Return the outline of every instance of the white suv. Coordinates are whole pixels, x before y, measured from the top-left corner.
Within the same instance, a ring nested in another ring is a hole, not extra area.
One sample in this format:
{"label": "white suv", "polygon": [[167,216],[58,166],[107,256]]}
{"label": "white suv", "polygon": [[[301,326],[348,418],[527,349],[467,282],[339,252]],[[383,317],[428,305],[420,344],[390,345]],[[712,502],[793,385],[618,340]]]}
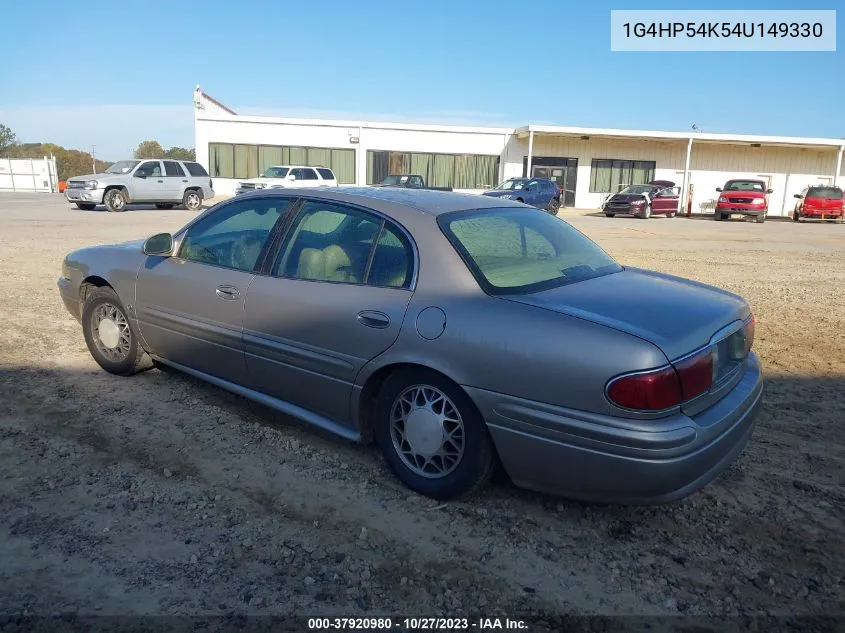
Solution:
{"label": "white suv", "polygon": [[317,187],[338,187],[338,182],[332,170],[326,167],[295,166],[289,165],[269,166],[261,177],[240,181],[236,194],[240,194],[249,191],[268,188]]}
{"label": "white suv", "polygon": [[187,209],[194,211],[201,208],[203,200],[214,197],[213,184],[206,170],[197,162],[166,159],[127,160],[114,163],[104,173],[79,176],[68,179],[65,194],[67,200],[83,210],[93,210],[97,204],[104,204],[108,211],[124,211],[128,203],[154,203],[157,208],[168,209],[181,204]]}

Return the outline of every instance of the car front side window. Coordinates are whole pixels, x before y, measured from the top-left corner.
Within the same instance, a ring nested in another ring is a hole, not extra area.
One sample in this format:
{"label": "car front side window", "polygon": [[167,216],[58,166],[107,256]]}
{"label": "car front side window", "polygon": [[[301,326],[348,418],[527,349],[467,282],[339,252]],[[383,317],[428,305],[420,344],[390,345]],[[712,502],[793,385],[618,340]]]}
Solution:
{"label": "car front side window", "polygon": [[224,206],[213,213],[204,217],[189,228],[182,241],[178,255],[181,259],[244,271],[251,271],[255,269],[262,251],[274,226],[289,207],[291,200],[284,198],[274,198],[237,201]]}
{"label": "car front side window", "polygon": [[160,161],[148,161],[141,164],[137,169],[135,173],[136,176],[140,176],[148,178],[160,177],[162,176]]}

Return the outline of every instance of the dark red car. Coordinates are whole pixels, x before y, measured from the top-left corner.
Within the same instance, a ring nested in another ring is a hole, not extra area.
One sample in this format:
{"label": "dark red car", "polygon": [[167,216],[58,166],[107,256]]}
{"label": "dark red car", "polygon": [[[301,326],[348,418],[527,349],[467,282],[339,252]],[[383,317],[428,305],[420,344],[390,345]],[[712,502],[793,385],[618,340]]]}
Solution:
{"label": "dark red car", "polygon": [[611,196],[604,204],[602,210],[608,218],[620,214],[632,215],[642,219],[647,219],[654,215],[665,215],[669,217],[675,216],[679,208],[679,194],[675,188],[675,183],[663,180],[656,180],[644,185],[629,185],[618,193]]}
{"label": "dark red car", "polygon": [[757,222],[764,223],[767,213],[767,206],[768,202],[767,195],[772,193],[773,189],[768,189],[766,181],[754,179],[733,179],[726,182],[724,186],[715,190],[721,194],[716,202],[714,220],[727,220],[732,214],[737,214],[755,218]]}
{"label": "dark red car", "polygon": [[822,186],[818,185],[805,188],[801,194],[795,194],[795,198],[799,200],[796,204],[793,213],[793,221],[800,222],[805,219],[832,220],[842,222],[845,214],[845,200],[842,188],[834,186]]}

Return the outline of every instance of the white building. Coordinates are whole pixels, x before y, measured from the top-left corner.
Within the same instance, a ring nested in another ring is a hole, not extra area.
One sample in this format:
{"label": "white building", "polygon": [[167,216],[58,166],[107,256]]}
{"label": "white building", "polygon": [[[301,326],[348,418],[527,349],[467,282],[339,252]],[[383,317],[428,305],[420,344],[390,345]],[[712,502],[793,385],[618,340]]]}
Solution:
{"label": "white building", "polygon": [[671,180],[691,193],[692,212],[712,212],[717,188],[730,178],[743,177],[766,179],[774,193],[770,194],[769,215],[790,215],[795,201],[793,195],[811,184],[841,184],[844,139],[833,139],[619,130],[529,125],[515,129],[331,120],[294,119],[239,115],[197,88],[194,95],[196,159],[210,171],[217,193],[232,194],[239,179],[257,176],[268,166],[279,164],[303,164],[331,166],[342,184],[366,185],[378,182],[389,173],[414,173],[423,175],[429,185],[451,187],[460,191],[481,191],[511,177],[527,175],[554,178],[566,192],[565,206],[587,209],[598,208],[607,195],[628,184],[640,184],[654,179]]}

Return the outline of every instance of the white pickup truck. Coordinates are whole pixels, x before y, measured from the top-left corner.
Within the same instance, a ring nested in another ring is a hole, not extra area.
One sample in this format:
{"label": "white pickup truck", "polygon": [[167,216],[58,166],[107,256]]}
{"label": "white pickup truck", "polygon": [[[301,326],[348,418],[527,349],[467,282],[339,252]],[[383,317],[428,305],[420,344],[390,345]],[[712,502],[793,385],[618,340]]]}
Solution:
{"label": "white pickup truck", "polygon": [[326,167],[318,167],[283,165],[268,167],[261,177],[240,181],[235,194],[239,194],[260,189],[270,188],[317,187],[338,187],[338,182],[332,170]]}

